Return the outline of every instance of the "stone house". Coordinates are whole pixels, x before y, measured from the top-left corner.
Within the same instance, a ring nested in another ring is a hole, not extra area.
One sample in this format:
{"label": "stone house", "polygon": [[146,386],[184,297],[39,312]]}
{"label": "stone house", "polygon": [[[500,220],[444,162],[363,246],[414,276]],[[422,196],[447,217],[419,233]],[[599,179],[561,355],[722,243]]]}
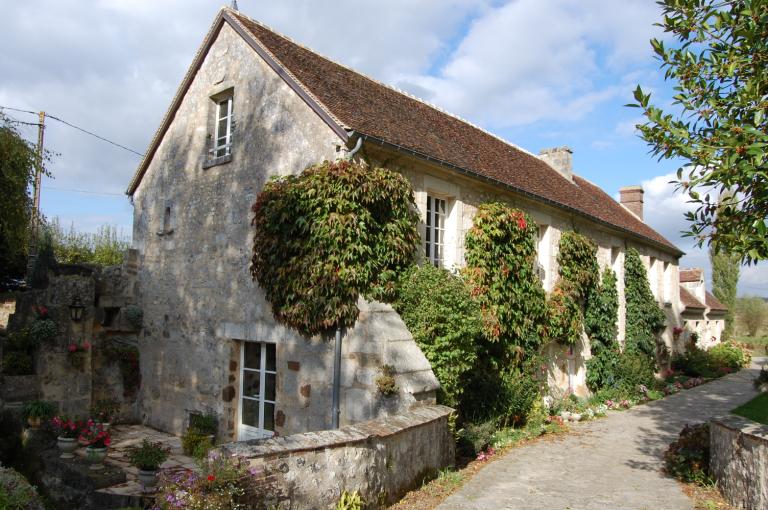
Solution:
{"label": "stone house", "polygon": [[[599,246],[599,263],[618,272],[620,303],[619,338],[624,336],[623,262],[626,249],[636,247],[648,269],[653,292],[666,311],[670,324],[662,336],[669,347],[677,349],[671,327],[682,325],[678,267],[681,251],[643,222],[643,190],[636,186],[621,189],[621,204],[574,172],[569,148],[549,149],[536,156],[437,108],[325,58],[236,11],[224,8],[217,15],[127,190],[135,206],[133,240],[139,256],[138,287],[146,324],[140,343],[143,384],[139,400],[144,419],[154,427],[180,433],[192,412],[215,412],[220,418],[220,439],[243,439],[329,428],[333,342],[322,338],[306,339],[276,323],[262,291],[248,273],[251,248],[250,207],[269,177],[299,173],[310,164],[342,157],[354,157],[401,172],[411,181],[423,220],[424,260],[449,269],[463,265],[464,237],[480,202],[498,198],[529,212],[539,225],[539,260],[544,287],[551,291],[557,276],[556,254],[561,232],[575,229],[591,237]],[[342,339],[341,424],[352,423],[404,409],[415,402],[432,400],[438,384],[429,364],[398,316],[388,305],[361,302],[361,319]],[[552,345],[551,382],[586,393],[584,359],[589,356],[588,340],[569,352]],[[383,398],[376,390],[375,379],[384,363],[394,366],[400,393],[396,398]]]}
{"label": "stone house", "polygon": [[684,308],[682,312],[683,326],[688,333],[695,333],[698,337],[697,345],[703,348],[708,348],[720,342],[722,334],[725,328],[725,319],[727,312],[727,307],[720,302],[713,294],[706,290],[702,268],[697,268],[680,270],[680,300]]}

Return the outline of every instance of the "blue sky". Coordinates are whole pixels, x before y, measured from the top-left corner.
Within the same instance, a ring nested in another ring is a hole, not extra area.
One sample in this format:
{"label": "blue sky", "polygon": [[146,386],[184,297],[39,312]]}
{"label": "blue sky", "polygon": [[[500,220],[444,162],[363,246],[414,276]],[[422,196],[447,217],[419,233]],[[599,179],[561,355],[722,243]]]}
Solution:
{"label": "blue sky", "polygon": [[[269,3],[255,0],[238,0],[241,11],[333,59],[418,96],[487,129],[534,153],[545,147],[566,145],[574,149],[574,170],[615,196],[621,186],[642,183],[646,189],[646,221],[688,253],[680,265],[708,267],[707,255],[679,236],[687,204],[668,184],[679,163],[656,161],[634,131],[640,112],[622,105],[632,101],[632,91],[638,83],[653,92],[657,102],[668,104],[671,93],[652,54],[648,39],[661,33],[653,25],[659,18],[658,6],[650,0],[509,0],[394,0],[387,2],[343,0],[328,1],[290,0]],[[202,0],[29,0],[3,5],[5,28],[0,37],[4,47],[15,49],[0,55],[0,105],[32,110],[43,110],[143,153],[184,73],[221,3]],[[56,178],[43,183],[42,206],[46,215],[91,231],[108,222],[130,234],[132,207],[123,193],[139,161],[137,156],[50,120],[45,146],[59,153],[50,167]],[[768,296],[768,273],[761,266],[744,269],[739,292]],[[21,120],[34,121],[31,115],[6,112]],[[21,129],[31,140],[36,136],[33,128]]]}

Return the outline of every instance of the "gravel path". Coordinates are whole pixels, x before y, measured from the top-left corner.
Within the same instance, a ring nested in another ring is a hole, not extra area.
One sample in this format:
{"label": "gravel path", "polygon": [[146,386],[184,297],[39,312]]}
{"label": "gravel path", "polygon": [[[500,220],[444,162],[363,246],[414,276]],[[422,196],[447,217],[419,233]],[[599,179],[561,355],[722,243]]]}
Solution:
{"label": "gravel path", "polygon": [[502,458],[489,464],[438,508],[442,510],[463,509],[570,509],[574,510],[601,509],[693,510],[693,504],[682,492],[677,482],[661,473],[662,453],[686,423],[697,423],[727,412],[755,396],[751,381],[758,372],[754,364],[752,368],[668,397],[624,412],[610,412],[608,417],[575,426],[573,432],[553,441],[541,441],[512,450]]}

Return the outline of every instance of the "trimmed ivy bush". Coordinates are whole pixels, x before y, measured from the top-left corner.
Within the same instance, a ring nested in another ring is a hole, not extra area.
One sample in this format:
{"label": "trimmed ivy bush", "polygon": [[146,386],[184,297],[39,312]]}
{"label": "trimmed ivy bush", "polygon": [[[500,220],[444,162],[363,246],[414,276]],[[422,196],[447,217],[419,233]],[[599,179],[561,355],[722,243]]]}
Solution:
{"label": "trimmed ivy bush", "polygon": [[597,246],[591,239],[580,233],[573,231],[562,232],[559,243],[559,251],[557,256],[560,278],[571,283],[568,290],[572,292],[576,298],[586,301],[597,287],[599,275],[599,267],[596,256],[597,252]]}
{"label": "trimmed ivy bush", "polygon": [[358,317],[357,301],[360,294],[391,301],[398,274],[412,263],[420,239],[417,228],[418,217],[410,184],[403,176],[389,170],[346,161],[326,162],[306,168],[299,176],[288,176],[268,182],[252,207],[254,235],[251,275],[264,290],[277,320],[306,334],[322,333],[336,326],[352,326]]}
{"label": "trimmed ivy bush", "polygon": [[666,317],[663,311],[656,302],[651,290],[646,271],[639,254],[635,249],[629,248],[625,255],[625,288],[626,310],[626,337],[625,350],[640,352],[654,359],[656,355],[657,336],[665,327]]}
{"label": "trimmed ivy bush", "polygon": [[472,290],[481,307],[484,334],[489,342],[498,344],[498,354],[503,365],[522,360],[527,354],[537,352],[541,343],[541,327],[546,317],[546,302],[544,290],[535,269],[537,226],[526,213],[500,202],[489,202],[479,205],[472,229],[466,235],[466,274]]}
{"label": "trimmed ivy bush", "polygon": [[446,270],[428,264],[420,267],[415,266],[404,273],[399,281],[397,298],[393,304],[431,365],[433,370],[441,385],[440,402],[453,407],[457,405],[464,390],[463,376],[475,365],[478,354],[478,343],[483,331],[483,324],[479,304],[472,298],[469,288],[462,278]]}
{"label": "trimmed ivy bush", "polygon": [[553,290],[547,300],[548,314],[548,320],[546,326],[546,334],[549,339],[568,345],[573,345],[578,341],[583,330],[582,312],[579,298],[574,284],[567,280],[560,280]]}

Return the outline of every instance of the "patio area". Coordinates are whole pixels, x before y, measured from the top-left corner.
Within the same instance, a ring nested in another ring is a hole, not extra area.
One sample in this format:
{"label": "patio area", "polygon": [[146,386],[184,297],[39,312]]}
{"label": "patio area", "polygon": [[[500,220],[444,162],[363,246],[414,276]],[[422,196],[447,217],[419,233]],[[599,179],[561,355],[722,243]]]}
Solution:
{"label": "patio area", "polygon": [[[99,490],[98,492],[120,496],[141,497],[147,496],[137,479],[138,469],[130,464],[127,451],[129,447],[140,445],[143,439],[147,439],[152,442],[158,442],[171,449],[170,457],[160,466],[164,470],[197,470],[195,460],[183,453],[180,438],[153,429],[142,425],[116,425],[111,428],[112,443],[108,451],[108,455],[104,463],[122,470],[126,475],[126,482]],[[84,458],[86,453],[84,448],[80,448],[76,451],[77,455]]]}

